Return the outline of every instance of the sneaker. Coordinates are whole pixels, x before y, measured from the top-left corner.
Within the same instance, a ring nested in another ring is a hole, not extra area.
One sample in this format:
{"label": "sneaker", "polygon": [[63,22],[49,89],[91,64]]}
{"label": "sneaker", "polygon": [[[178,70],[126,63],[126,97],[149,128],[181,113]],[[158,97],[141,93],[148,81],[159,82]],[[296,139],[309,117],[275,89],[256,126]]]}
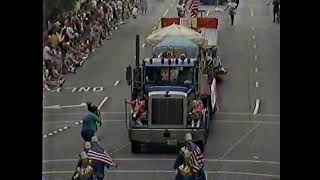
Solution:
{"label": "sneaker", "polygon": [[48,85],[45,84],[44,87],[46,90],[51,91],[51,90]]}
{"label": "sneaker", "polygon": [[143,126],[142,122],[139,120],[136,121],[138,125]]}
{"label": "sneaker", "polygon": [[197,123],[196,127],[199,128],[200,126],[200,120],[198,120]]}
{"label": "sneaker", "polygon": [[82,66],[85,61],[83,60],[81,61],[80,62],[80,66]]}

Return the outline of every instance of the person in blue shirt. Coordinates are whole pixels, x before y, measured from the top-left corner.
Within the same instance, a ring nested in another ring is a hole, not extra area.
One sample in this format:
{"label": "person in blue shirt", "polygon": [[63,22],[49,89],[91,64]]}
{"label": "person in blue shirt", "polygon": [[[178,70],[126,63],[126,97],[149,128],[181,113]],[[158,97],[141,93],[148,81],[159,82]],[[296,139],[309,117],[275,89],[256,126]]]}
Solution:
{"label": "person in blue shirt", "polygon": [[98,123],[101,127],[101,118],[99,117],[98,108],[97,106],[90,104],[92,103],[87,103],[88,109],[89,112],[86,112],[82,118],[83,122],[82,130],[81,131],[81,135],[85,142],[90,142],[92,137],[94,136],[98,128],[97,129],[97,125]]}

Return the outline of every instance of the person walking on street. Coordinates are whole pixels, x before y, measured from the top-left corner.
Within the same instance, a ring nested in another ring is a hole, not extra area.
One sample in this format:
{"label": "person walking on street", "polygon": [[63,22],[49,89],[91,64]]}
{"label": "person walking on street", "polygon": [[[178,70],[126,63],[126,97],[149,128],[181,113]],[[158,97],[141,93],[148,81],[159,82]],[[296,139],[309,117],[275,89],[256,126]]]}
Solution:
{"label": "person walking on street", "polygon": [[[277,18],[278,20],[280,5],[280,0],[272,0],[273,8],[273,21],[275,24],[276,20]],[[268,6],[271,2],[271,0],[269,0],[267,4]]]}
{"label": "person walking on street", "polygon": [[142,14],[144,13],[145,14],[147,10],[147,4],[148,6],[147,1],[148,0],[140,0],[140,2]]}
{"label": "person walking on street", "polygon": [[226,8],[225,7],[225,12],[228,8],[229,10],[229,14],[231,18],[231,24],[233,27],[234,23],[234,17],[236,14],[235,9],[236,11],[238,4],[237,6],[236,0],[229,0],[229,1]]}
{"label": "person walking on street", "polygon": [[91,148],[88,152],[89,159],[92,159],[92,165],[94,173],[93,177],[94,179],[95,180],[103,180],[105,175],[104,173],[104,169],[105,167],[108,168],[111,166],[117,167],[116,163],[114,162],[107,152],[101,145],[96,136],[93,136],[91,142]]}
{"label": "person walking on street", "polygon": [[83,151],[79,156],[80,156],[80,159],[78,163],[75,171],[72,177],[72,180],[93,180],[93,169],[90,164],[91,164],[91,162],[88,157],[86,152]]}
{"label": "person walking on street", "polygon": [[92,137],[94,136],[97,130],[97,125],[98,123],[101,127],[101,118],[99,117],[98,108],[97,106],[93,105],[90,104],[92,103],[87,103],[88,109],[89,112],[85,113],[85,114],[82,119],[83,120],[83,124],[82,128],[81,135],[85,142],[90,142]]}
{"label": "person walking on street", "polygon": [[185,138],[186,142],[185,144],[186,145],[181,148],[177,157],[174,165],[174,169],[176,169],[176,175],[175,180],[196,180],[194,179],[201,180],[206,180],[206,177],[203,168],[204,167],[203,160],[203,156],[202,152],[198,146],[194,143],[192,141],[192,137],[191,133],[187,133]]}

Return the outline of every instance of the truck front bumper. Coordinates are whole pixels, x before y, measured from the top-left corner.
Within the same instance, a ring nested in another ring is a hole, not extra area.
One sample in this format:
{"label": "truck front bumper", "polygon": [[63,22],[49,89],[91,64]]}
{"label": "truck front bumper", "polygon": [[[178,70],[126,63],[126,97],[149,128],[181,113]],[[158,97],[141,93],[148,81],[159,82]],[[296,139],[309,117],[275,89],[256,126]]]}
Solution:
{"label": "truck front bumper", "polygon": [[132,141],[136,141],[142,143],[149,143],[174,145],[182,143],[186,142],[185,141],[185,137],[186,133],[191,133],[194,142],[199,141],[203,141],[206,137],[206,130],[204,129],[130,129],[129,132],[129,139]]}

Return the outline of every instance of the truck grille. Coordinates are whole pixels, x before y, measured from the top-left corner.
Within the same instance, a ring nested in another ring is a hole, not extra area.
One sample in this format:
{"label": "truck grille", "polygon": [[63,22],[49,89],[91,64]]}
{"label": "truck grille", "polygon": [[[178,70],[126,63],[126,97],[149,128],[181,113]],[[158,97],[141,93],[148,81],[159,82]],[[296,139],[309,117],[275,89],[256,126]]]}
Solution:
{"label": "truck grille", "polygon": [[152,108],[151,110],[152,118],[151,120],[153,125],[183,125],[183,99],[173,98],[156,98],[152,99]]}

